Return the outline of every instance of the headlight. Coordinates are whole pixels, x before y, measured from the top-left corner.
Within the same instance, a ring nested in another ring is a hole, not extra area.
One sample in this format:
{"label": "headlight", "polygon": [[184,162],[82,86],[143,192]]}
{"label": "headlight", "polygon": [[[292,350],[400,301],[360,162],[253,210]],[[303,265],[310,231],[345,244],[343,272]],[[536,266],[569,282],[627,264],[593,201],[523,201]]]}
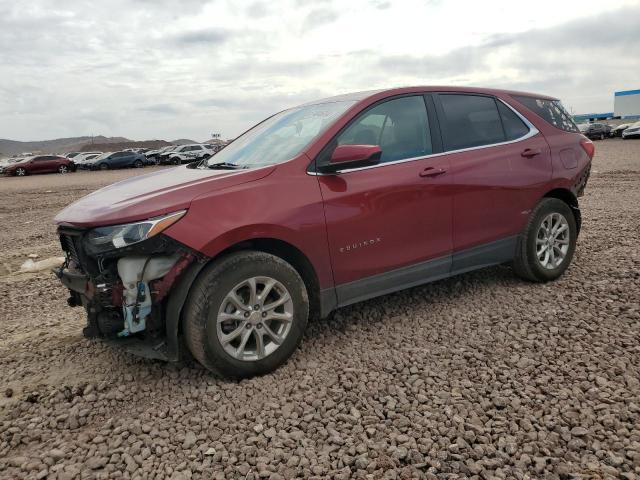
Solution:
{"label": "headlight", "polygon": [[164,230],[184,216],[186,210],[172,213],[144,221],[121,225],[103,227],[99,227],[92,230],[86,235],[87,246],[90,253],[100,253],[115,249],[126,247],[146,240],[156,235]]}

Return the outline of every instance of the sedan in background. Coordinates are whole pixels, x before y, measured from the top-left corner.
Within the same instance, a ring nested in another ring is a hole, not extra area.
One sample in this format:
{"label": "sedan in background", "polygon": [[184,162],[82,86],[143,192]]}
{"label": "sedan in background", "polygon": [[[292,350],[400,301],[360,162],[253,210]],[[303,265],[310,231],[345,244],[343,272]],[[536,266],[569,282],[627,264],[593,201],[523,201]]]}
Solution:
{"label": "sedan in background", "polygon": [[144,167],[147,163],[146,157],[144,155],[128,151],[119,151],[121,152],[105,153],[91,160],[81,164],[82,168],[85,168],[95,170],[104,170],[129,167],[140,168]]}
{"label": "sedan in background", "polygon": [[75,171],[76,167],[73,161],[66,157],[51,155],[42,155],[26,158],[21,161],[11,164],[4,168],[2,173],[7,175],[24,176],[29,174],[48,173],[53,173],[57,172],[63,174]]}
{"label": "sedan in background", "polygon": [[637,122],[632,124],[622,132],[622,138],[625,139],[636,138],[640,138],[640,121]]}
{"label": "sedan in background", "polygon": [[603,140],[610,136],[611,128],[610,126],[602,123],[592,123],[588,124],[582,124],[578,125],[580,132],[588,138],[591,139],[598,139]]}
{"label": "sedan in background", "polygon": [[611,132],[613,137],[621,137],[623,132],[632,124],[627,123],[626,124],[622,124],[615,127]]}

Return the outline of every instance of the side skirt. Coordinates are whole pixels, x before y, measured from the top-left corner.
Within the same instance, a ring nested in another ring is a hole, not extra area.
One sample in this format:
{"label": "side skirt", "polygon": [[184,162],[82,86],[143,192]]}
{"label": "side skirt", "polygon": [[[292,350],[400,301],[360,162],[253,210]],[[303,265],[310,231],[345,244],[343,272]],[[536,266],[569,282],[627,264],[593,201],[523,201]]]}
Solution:
{"label": "side skirt", "polygon": [[[326,316],[334,309],[383,295],[450,277],[467,272],[507,262],[514,258],[518,237],[514,235],[506,238],[441,257],[351,282],[339,285],[333,289],[329,289],[321,291],[322,317]],[[337,301],[333,300],[336,295]]]}

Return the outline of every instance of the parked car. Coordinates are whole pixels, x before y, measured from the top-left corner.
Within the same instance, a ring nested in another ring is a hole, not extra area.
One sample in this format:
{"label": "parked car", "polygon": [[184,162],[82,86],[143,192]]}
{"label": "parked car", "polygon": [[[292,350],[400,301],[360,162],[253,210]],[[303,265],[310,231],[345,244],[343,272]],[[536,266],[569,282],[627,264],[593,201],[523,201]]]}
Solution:
{"label": "parked car", "polygon": [[96,152],[81,156],[77,156],[74,158],[74,162],[78,168],[83,169],[93,163],[92,161],[104,153],[100,152]]}
{"label": "parked car", "polygon": [[149,160],[153,161],[154,163],[158,163],[158,159],[159,155],[160,155],[176,147],[174,145],[170,145],[156,150],[151,150],[145,153],[146,158]]}
{"label": "parked car", "polygon": [[48,173],[52,173],[57,172],[63,174],[75,171],[76,167],[73,161],[65,157],[53,155],[41,155],[26,158],[21,161],[11,164],[3,168],[3,173],[7,175],[24,176],[29,174]]}
{"label": "parked car", "polygon": [[165,164],[169,163],[168,160],[169,156],[173,151],[179,147],[181,146],[179,145],[175,146],[168,147],[162,151],[156,156],[156,160],[157,164]]}
{"label": "parked car", "polygon": [[83,162],[85,160],[90,157],[94,158],[98,155],[100,155],[104,152],[99,152],[95,151],[93,152],[83,152],[75,156],[73,159],[76,164]]}
{"label": "parked car", "polygon": [[159,163],[165,163],[177,165],[197,161],[211,157],[215,152],[214,148],[210,145],[206,144],[192,144],[188,145],[181,145],[172,150],[171,150],[160,156]]}
{"label": "parked car", "polygon": [[69,305],[83,305],[88,314],[86,337],[127,338],[122,346],[152,358],[178,360],[182,336],[194,357],[206,367],[225,376],[244,377],[270,372],[287,360],[301,340],[309,315],[324,317],[337,308],[394,291],[492,265],[511,263],[516,274],[529,281],[546,282],[560,277],[572,261],[581,222],[578,200],[586,186],[594,150],[593,143],[582,135],[557,98],[501,90],[454,87],[413,87],[345,95],[285,110],[254,126],[206,162],[163,170],[108,186],[68,206],[55,219],[67,261],[56,273],[70,291]]}
{"label": "parked car", "polygon": [[592,123],[588,124],[580,124],[579,128],[582,134],[591,139],[598,139],[603,140],[610,136],[611,126],[601,123]]}
{"label": "parked car", "polygon": [[63,157],[71,159],[75,158],[77,156],[82,154],[84,152],[67,152],[69,153],[65,153],[61,156]]}
{"label": "parked car", "polygon": [[621,137],[624,130],[630,126],[632,124],[626,123],[628,124],[622,124],[615,127],[612,131],[612,136],[615,137]]}
{"label": "parked car", "polygon": [[81,167],[93,170],[103,170],[128,167],[141,168],[147,164],[147,160],[144,155],[128,151],[120,151],[118,152],[108,152],[98,156],[81,164]]}
{"label": "parked car", "polygon": [[640,138],[640,121],[637,122],[632,124],[622,132],[622,138],[625,139],[636,138]]}

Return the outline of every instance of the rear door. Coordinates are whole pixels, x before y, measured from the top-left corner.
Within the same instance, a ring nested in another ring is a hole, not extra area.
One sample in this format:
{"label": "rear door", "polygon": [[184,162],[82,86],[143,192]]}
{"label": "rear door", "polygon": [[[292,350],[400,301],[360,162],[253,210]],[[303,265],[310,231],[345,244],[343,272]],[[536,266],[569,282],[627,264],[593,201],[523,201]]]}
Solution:
{"label": "rear door", "polygon": [[481,264],[489,264],[510,259],[515,245],[515,237],[523,228],[533,204],[540,195],[540,190],[551,177],[552,172],[549,148],[544,138],[529,121],[500,99],[486,95],[455,93],[441,93],[436,96],[436,104],[442,132],[444,148],[449,154],[453,182],[456,192],[453,198],[453,248],[456,253],[479,246],[467,256],[454,255],[452,270],[456,271]]}
{"label": "rear door", "polygon": [[115,166],[119,167],[123,167],[127,165],[130,157],[130,152],[119,152],[114,154],[114,162]]}
{"label": "rear door", "polygon": [[451,223],[452,200],[448,177],[449,162],[446,156],[430,156],[441,151],[438,134],[433,141],[431,127],[435,120],[435,111],[430,103],[430,120],[425,102],[431,102],[430,96],[412,95],[387,100],[370,107],[350,123],[325,149],[318,163],[327,161],[335,146],[349,144],[379,145],[382,150],[381,163],[375,166],[352,169],[329,175],[318,176],[324,203],[330,251],[339,304],[343,305],[379,294],[422,283],[428,279],[446,275],[450,267],[450,253],[452,248]]}
{"label": "rear door", "polygon": [[51,171],[53,167],[52,164],[54,163],[51,156],[40,156],[34,158],[31,162],[32,164],[31,171],[37,173],[45,173]]}

